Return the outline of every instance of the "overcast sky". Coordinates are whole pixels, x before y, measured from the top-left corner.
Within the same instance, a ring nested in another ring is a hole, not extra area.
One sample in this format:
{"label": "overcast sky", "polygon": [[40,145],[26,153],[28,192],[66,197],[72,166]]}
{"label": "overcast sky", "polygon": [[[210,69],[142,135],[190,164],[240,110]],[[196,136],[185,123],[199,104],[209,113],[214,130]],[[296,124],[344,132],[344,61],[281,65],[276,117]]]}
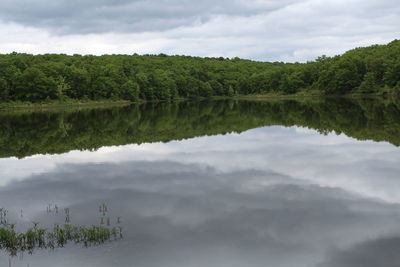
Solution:
{"label": "overcast sky", "polygon": [[199,1],[185,0],[0,0],[0,53],[8,53],[13,51],[30,53],[105,54],[119,53],[128,54],[160,53],[205,56],[239,57],[267,61],[300,61],[311,60],[322,54],[335,55],[355,47],[388,42],[399,37],[400,7],[398,0],[205,0]]}

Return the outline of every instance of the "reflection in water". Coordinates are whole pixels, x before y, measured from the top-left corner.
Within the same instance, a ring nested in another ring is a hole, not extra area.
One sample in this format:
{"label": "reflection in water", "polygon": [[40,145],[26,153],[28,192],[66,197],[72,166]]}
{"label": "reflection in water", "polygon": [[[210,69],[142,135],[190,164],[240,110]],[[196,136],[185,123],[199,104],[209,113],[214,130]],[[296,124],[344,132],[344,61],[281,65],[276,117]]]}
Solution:
{"label": "reflection in water", "polygon": [[[255,103],[245,102],[228,102],[232,106],[206,103],[205,106],[226,110],[214,118],[204,109],[203,123],[172,122],[168,112],[153,111],[161,116],[158,122],[143,118],[150,114],[139,111],[143,125],[138,122],[136,132],[127,132],[123,122],[111,127],[108,133],[97,132],[93,121],[71,124],[63,140],[65,152],[72,148],[97,148],[86,144],[114,144],[133,143],[132,135],[142,141],[160,140],[161,135],[169,136],[164,141],[174,138],[174,125],[183,127],[181,138],[204,134],[213,134],[244,130],[248,127],[274,124],[310,126],[318,132],[301,127],[264,127],[237,134],[206,136],[180,141],[101,148],[95,151],[73,151],[60,155],[37,155],[21,159],[11,158],[0,159],[0,204],[9,210],[8,217],[30,226],[32,221],[39,221],[51,230],[54,216],[64,223],[67,207],[74,225],[96,225],[100,227],[112,227],[123,221],[124,239],[84,249],[70,244],[50,254],[38,249],[31,255],[26,255],[23,260],[13,259],[13,266],[48,267],[87,266],[106,267],[110,266],[171,267],[239,267],[243,266],[306,267],[357,267],[396,266],[400,260],[396,250],[400,244],[400,179],[400,152],[396,146],[398,118],[393,115],[397,109],[394,103],[351,102],[345,101],[327,105],[292,102]],[[10,154],[20,151],[19,156],[26,156],[36,151],[27,140]],[[36,147],[42,151],[49,150],[48,144],[61,145],[43,131],[43,144]],[[328,115],[327,107],[353,111],[353,115]],[[342,134],[338,135],[328,132],[334,129],[360,139],[385,140],[390,142],[357,141]],[[92,111],[114,114],[118,122],[120,110]],[[104,126],[113,121],[106,116],[97,124]],[[8,254],[0,253],[0,263],[8,263]],[[74,114],[63,114],[65,121],[70,121]],[[48,120],[48,128],[52,129],[52,120]],[[198,107],[186,107],[194,112]],[[79,128],[83,139],[79,143]],[[199,113],[193,120],[203,117]],[[86,126],[93,122],[93,129]],[[38,118],[46,114],[35,114]]]}
{"label": "reflection in water", "polygon": [[336,99],[314,100],[300,102],[294,101],[261,101],[257,102],[243,101],[209,101],[189,103],[185,102],[168,104],[149,104],[140,106],[118,107],[101,110],[83,110],[75,112],[17,113],[5,114],[0,114],[0,157],[24,157],[36,154],[57,153],[62,153],[77,149],[84,150],[93,150],[105,146],[132,144],[177,140],[199,136],[221,134],[232,132],[240,132],[257,127],[273,125],[300,126],[311,128],[325,134],[332,131],[340,133],[362,140],[387,141],[395,145],[400,145],[400,102],[388,102],[369,99],[349,100],[351,99]]}
{"label": "reflection in water", "polygon": [[[88,252],[68,247],[51,255],[38,253],[29,258],[30,266],[86,266],[92,264],[96,266],[131,266],[132,262],[139,266],[199,266],[203,264],[210,266],[258,266],[265,264],[276,266],[316,266],[324,260],[328,264],[337,258],[337,248],[353,251],[352,247],[375,238],[396,237],[399,232],[399,205],[366,198],[340,189],[321,186],[271,171],[242,170],[222,173],[215,169],[199,165],[181,164],[168,161],[151,162],[129,161],[118,164],[80,164],[64,166],[46,174],[35,175],[24,181],[6,186],[1,193],[1,201],[14,208],[12,194],[18,189],[33,193],[23,201],[34,207],[47,200],[63,196],[62,201],[69,203],[74,210],[74,220],[82,224],[88,223],[87,214],[99,214],[93,208],[98,199],[107,199],[109,209],[118,207],[126,213],[123,241],[115,243],[105,251],[100,248]],[[391,251],[380,251],[385,257]],[[43,194],[53,188],[48,195]],[[360,263],[352,266],[365,266]],[[327,253],[328,260],[323,259]]]}

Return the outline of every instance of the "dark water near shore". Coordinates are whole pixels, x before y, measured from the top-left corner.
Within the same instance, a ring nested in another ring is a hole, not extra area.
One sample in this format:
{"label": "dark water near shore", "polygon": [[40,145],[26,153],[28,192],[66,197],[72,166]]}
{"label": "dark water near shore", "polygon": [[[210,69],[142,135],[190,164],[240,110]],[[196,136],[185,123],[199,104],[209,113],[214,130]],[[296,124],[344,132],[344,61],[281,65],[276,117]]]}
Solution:
{"label": "dark water near shore", "polygon": [[[400,259],[400,148],[400,102],[369,100],[327,99],[302,101],[219,101],[146,105],[90,110],[0,114],[0,207],[8,209],[8,217],[21,231],[35,221],[46,227],[64,223],[63,208],[69,208],[70,222],[75,225],[121,225],[125,231],[122,239],[86,248],[79,244],[70,243],[64,247],[52,250],[40,249],[12,257],[4,249],[0,253],[0,266],[20,266],[41,267],[68,266],[210,267],[263,266],[286,267],[384,267],[398,266]],[[108,214],[99,214],[99,208],[105,202]],[[54,204],[61,210],[54,213]]]}

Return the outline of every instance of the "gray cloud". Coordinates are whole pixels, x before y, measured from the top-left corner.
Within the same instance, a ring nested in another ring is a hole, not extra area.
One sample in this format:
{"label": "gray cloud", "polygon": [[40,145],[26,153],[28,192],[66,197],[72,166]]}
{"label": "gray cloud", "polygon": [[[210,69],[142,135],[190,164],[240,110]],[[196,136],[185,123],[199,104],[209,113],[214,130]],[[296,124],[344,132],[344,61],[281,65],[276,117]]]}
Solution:
{"label": "gray cloud", "polygon": [[379,266],[392,267],[397,267],[400,261],[400,255],[398,251],[400,244],[400,237],[382,237],[357,244],[346,250],[338,250],[329,255],[325,262],[320,264],[318,267],[375,267]]}
{"label": "gray cloud", "polygon": [[254,0],[250,1],[240,0],[193,1],[189,0],[122,0],[118,1],[72,0],[51,1],[47,0],[3,0],[0,5],[0,33],[8,38],[0,41],[0,52],[57,53],[107,54],[118,53],[152,53],[185,54],[200,56],[213,56],[236,57],[273,61],[301,61],[312,60],[321,55],[337,55],[355,47],[388,42],[399,37],[398,28],[400,21],[400,7],[396,0],[351,0],[347,1],[325,0]]}
{"label": "gray cloud", "polygon": [[14,22],[24,25],[48,29],[57,34],[78,34],[113,32],[127,32],[162,31],[183,26],[191,26],[208,21],[213,16],[223,15],[228,16],[250,16],[273,11],[285,6],[289,1],[255,1],[251,3],[239,0],[231,1],[226,0],[206,1],[176,0],[157,0],[153,1],[141,0],[120,0],[116,1],[104,0],[99,1],[93,0],[64,0],[56,1],[40,0],[36,1],[22,0],[6,0],[1,3],[0,18],[7,22]]}

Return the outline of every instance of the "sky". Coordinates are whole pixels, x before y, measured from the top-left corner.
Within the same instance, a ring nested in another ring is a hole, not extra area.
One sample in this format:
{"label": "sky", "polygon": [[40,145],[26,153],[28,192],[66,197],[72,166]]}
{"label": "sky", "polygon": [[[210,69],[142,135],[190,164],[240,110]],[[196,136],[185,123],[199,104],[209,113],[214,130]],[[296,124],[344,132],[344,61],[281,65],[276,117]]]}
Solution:
{"label": "sky", "polygon": [[178,55],[238,57],[263,61],[271,61],[304,62],[322,55],[334,56],[356,47],[386,43],[399,38],[400,6],[397,0],[206,0],[199,1],[185,0],[0,0],[0,53],[21,52],[37,54],[47,53],[86,54],[154,54],[163,53],[171,55]]}

